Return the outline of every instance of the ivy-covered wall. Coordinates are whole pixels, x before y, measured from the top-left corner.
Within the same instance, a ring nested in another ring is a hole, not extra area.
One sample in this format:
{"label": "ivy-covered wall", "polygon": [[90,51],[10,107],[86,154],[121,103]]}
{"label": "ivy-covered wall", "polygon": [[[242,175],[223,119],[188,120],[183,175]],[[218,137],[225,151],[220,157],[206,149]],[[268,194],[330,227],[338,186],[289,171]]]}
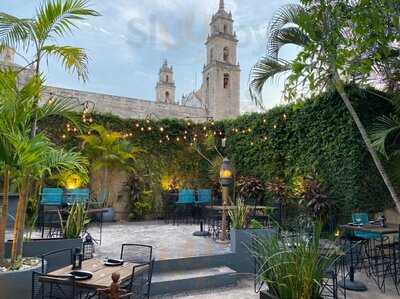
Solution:
{"label": "ivy-covered wall", "polygon": [[[103,125],[112,130],[123,132],[128,139],[145,149],[144,162],[147,176],[156,175],[161,185],[163,177],[178,177],[182,186],[195,187],[206,187],[210,185],[209,174],[209,164],[194,148],[193,144],[215,137],[215,142],[221,152],[233,161],[238,175],[243,176],[256,176],[266,182],[275,176],[283,177],[289,185],[295,183],[298,178],[316,171],[319,177],[330,189],[330,196],[335,200],[339,216],[346,216],[354,210],[371,211],[378,211],[392,204],[389,195],[363,143],[356,127],[340,98],[335,94],[329,94],[286,106],[278,107],[261,114],[247,114],[235,119],[215,123],[195,124],[187,121],[166,119],[162,120],[124,120],[111,115],[93,115],[94,122]],[[369,127],[378,116],[390,113],[391,105],[374,91],[369,92],[350,89],[351,98],[365,126]],[[54,119],[51,124],[42,124],[61,145],[78,146],[78,142],[73,133],[66,131],[66,124]],[[205,145],[203,152],[210,161],[216,156],[216,151],[207,150]],[[221,147],[221,140],[226,137],[226,148]]]}

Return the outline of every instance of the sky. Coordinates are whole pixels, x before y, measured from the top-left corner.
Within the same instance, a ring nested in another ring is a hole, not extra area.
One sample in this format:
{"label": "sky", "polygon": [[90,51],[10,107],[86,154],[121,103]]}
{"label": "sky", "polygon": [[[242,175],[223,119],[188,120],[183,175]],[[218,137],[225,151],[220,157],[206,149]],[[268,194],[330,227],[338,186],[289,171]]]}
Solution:
{"label": "sky", "polygon": [[[205,41],[209,30],[209,24],[212,14],[217,11],[219,0],[91,0],[91,7],[101,13],[101,17],[92,17],[78,24],[79,28],[65,38],[56,40],[57,44],[78,46],[86,49],[90,58],[89,67],[89,81],[83,84],[74,76],[65,72],[59,64],[51,60],[43,66],[48,84],[54,86],[149,100],[155,100],[155,87],[160,66],[165,59],[174,66],[174,74],[177,88],[176,97],[178,101],[182,95],[200,87],[202,77],[201,72],[206,59]],[[238,57],[241,68],[241,112],[256,111],[248,92],[248,82],[250,69],[265,52],[266,28],[274,13],[283,5],[297,1],[295,0],[225,0],[225,9],[231,11],[235,21],[234,25],[239,40]],[[34,17],[36,7],[42,2],[38,0],[0,0],[0,11],[20,17]],[[266,108],[270,108],[282,103],[282,94],[284,77],[266,84],[263,95]],[[291,59],[297,54],[297,49],[288,47],[282,50],[282,58]]]}

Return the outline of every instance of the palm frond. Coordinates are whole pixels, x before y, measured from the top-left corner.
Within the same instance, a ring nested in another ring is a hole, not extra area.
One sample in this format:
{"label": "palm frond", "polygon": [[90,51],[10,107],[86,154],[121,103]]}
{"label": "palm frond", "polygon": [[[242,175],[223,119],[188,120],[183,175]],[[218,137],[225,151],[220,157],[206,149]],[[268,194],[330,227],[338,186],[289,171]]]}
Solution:
{"label": "palm frond", "polygon": [[48,37],[52,37],[52,33],[62,38],[66,33],[70,33],[72,29],[77,27],[75,23],[76,21],[83,20],[89,16],[99,16],[100,14],[96,11],[89,8],[89,0],[68,0],[64,1],[60,0],[52,0],[48,1],[45,1],[39,8],[37,12],[37,19],[35,23],[35,32],[38,39],[43,40],[47,39]]}
{"label": "palm frond", "polygon": [[301,15],[305,12],[304,6],[297,4],[289,4],[281,7],[274,15],[268,26],[268,40],[274,40],[275,36],[279,35],[281,30],[287,26],[291,25],[291,27],[295,26],[299,23],[299,19]]}
{"label": "palm frond", "polygon": [[291,65],[288,61],[281,59],[269,56],[265,56],[256,63],[251,70],[250,75],[250,80],[249,89],[252,100],[254,101],[256,105],[262,108],[263,106],[262,91],[265,84],[268,80],[272,80],[277,76],[291,70]]}
{"label": "palm frond", "polygon": [[393,146],[397,143],[400,136],[400,120],[397,116],[391,115],[393,116],[385,116],[379,117],[377,123],[375,123],[370,133],[372,144],[377,150],[386,156],[388,156],[389,146]]}
{"label": "palm frond", "polygon": [[270,56],[277,57],[281,48],[286,45],[290,44],[302,47],[306,46],[310,41],[308,35],[302,31],[299,27],[286,27],[277,31],[268,39],[267,46],[267,52]]}
{"label": "palm frond", "polygon": [[88,78],[88,57],[84,49],[75,47],[67,46],[48,45],[43,47],[42,51],[49,56],[53,56],[59,59],[62,64],[66,70],[77,74],[79,78],[85,82]]}
{"label": "palm frond", "polygon": [[23,47],[27,47],[29,45],[32,29],[33,19],[21,19],[5,13],[0,13],[0,50],[6,46],[13,48],[17,48],[22,45]]}
{"label": "palm frond", "polygon": [[74,127],[80,130],[84,125],[81,118],[74,111],[76,104],[72,100],[66,99],[51,98],[51,99],[36,109],[36,114],[38,122],[39,121],[50,117],[57,116],[61,117],[67,120],[72,123]]}

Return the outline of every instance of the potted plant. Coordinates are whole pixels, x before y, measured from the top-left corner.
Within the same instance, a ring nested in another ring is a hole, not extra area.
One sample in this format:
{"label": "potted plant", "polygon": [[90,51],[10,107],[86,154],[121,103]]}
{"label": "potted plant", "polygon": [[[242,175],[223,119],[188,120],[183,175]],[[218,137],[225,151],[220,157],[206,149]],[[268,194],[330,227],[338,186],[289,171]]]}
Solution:
{"label": "potted plant", "polygon": [[[326,272],[338,256],[335,250],[321,252],[322,248],[320,245],[321,225],[317,223],[314,225],[312,235],[307,237],[303,231],[297,231],[294,237],[289,241],[281,235],[277,235],[270,238],[256,238],[252,252],[258,266],[256,278],[257,282],[263,283],[267,286],[267,290],[260,292],[260,299],[297,299],[301,298],[314,299],[322,299],[321,294],[323,286],[323,280]],[[296,246],[292,246],[295,242]]]}
{"label": "potted plant", "polygon": [[133,171],[133,163],[137,156],[137,155],[141,150],[125,139],[122,133],[109,131],[101,125],[93,125],[91,128],[91,135],[82,135],[81,138],[83,141],[83,147],[89,158],[93,171],[98,171],[101,177],[100,188],[97,198],[96,205],[101,207],[107,209],[107,213],[103,213],[103,221],[113,221],[114,217],[113,203],[111,199],[109,186],[112,182],[112,177],[113,171],[124,171],[128,172]]}

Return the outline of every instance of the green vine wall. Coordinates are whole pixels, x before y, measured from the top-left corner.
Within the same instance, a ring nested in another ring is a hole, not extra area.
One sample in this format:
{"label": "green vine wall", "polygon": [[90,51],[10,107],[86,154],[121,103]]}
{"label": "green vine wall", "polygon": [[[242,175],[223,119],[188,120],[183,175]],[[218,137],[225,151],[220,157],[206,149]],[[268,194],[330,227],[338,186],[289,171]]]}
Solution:
{"label": "green vine wall", "polygon": [[[322,181],[330,187],[331,198],[335,200],[339,216],[348,216],[351,211],[358,210],[373,212],[391,205],[390,197],[373,163],[349,114],[337,94],[331,93],[301,102],[275,108],[265,113],[246,114],[236,119],[217,122],[209,122],[202,124],[196,124],[187,121],[170,119],[124,120],[111,115],[93,115],[94,122],[103,125],[112,130],[123,132],[129,140],[140,146],[146,151],[143,157],[143,162],[149,174],[157,176],[161,185],[163,177],[178,177],[182,185],[192,187],[205,187],[210,186],[208,162],[194,150],[194,144],[199,144],[213,136],[217,147],[234,162],[237,173],[241,176],[255,176],[266,182],[277,176],[285,178],[287,184],[292,185],[301,176],[307,175],[315,170]],[[392,108],[388,101],[375,91],[363,91],[355,89],[349,89],[352,100],[365,126],[369,127],[378,116],[389,113]],[[66,124],[54,118],[51,123],[41,124],[59,144],[70,147],[78,147],[79,143],[75,133],[66,131]],[[217,152],[204,150],[207,156],[211,161]],[[221,140],[226,137],[226,148],[221,147]]]}

